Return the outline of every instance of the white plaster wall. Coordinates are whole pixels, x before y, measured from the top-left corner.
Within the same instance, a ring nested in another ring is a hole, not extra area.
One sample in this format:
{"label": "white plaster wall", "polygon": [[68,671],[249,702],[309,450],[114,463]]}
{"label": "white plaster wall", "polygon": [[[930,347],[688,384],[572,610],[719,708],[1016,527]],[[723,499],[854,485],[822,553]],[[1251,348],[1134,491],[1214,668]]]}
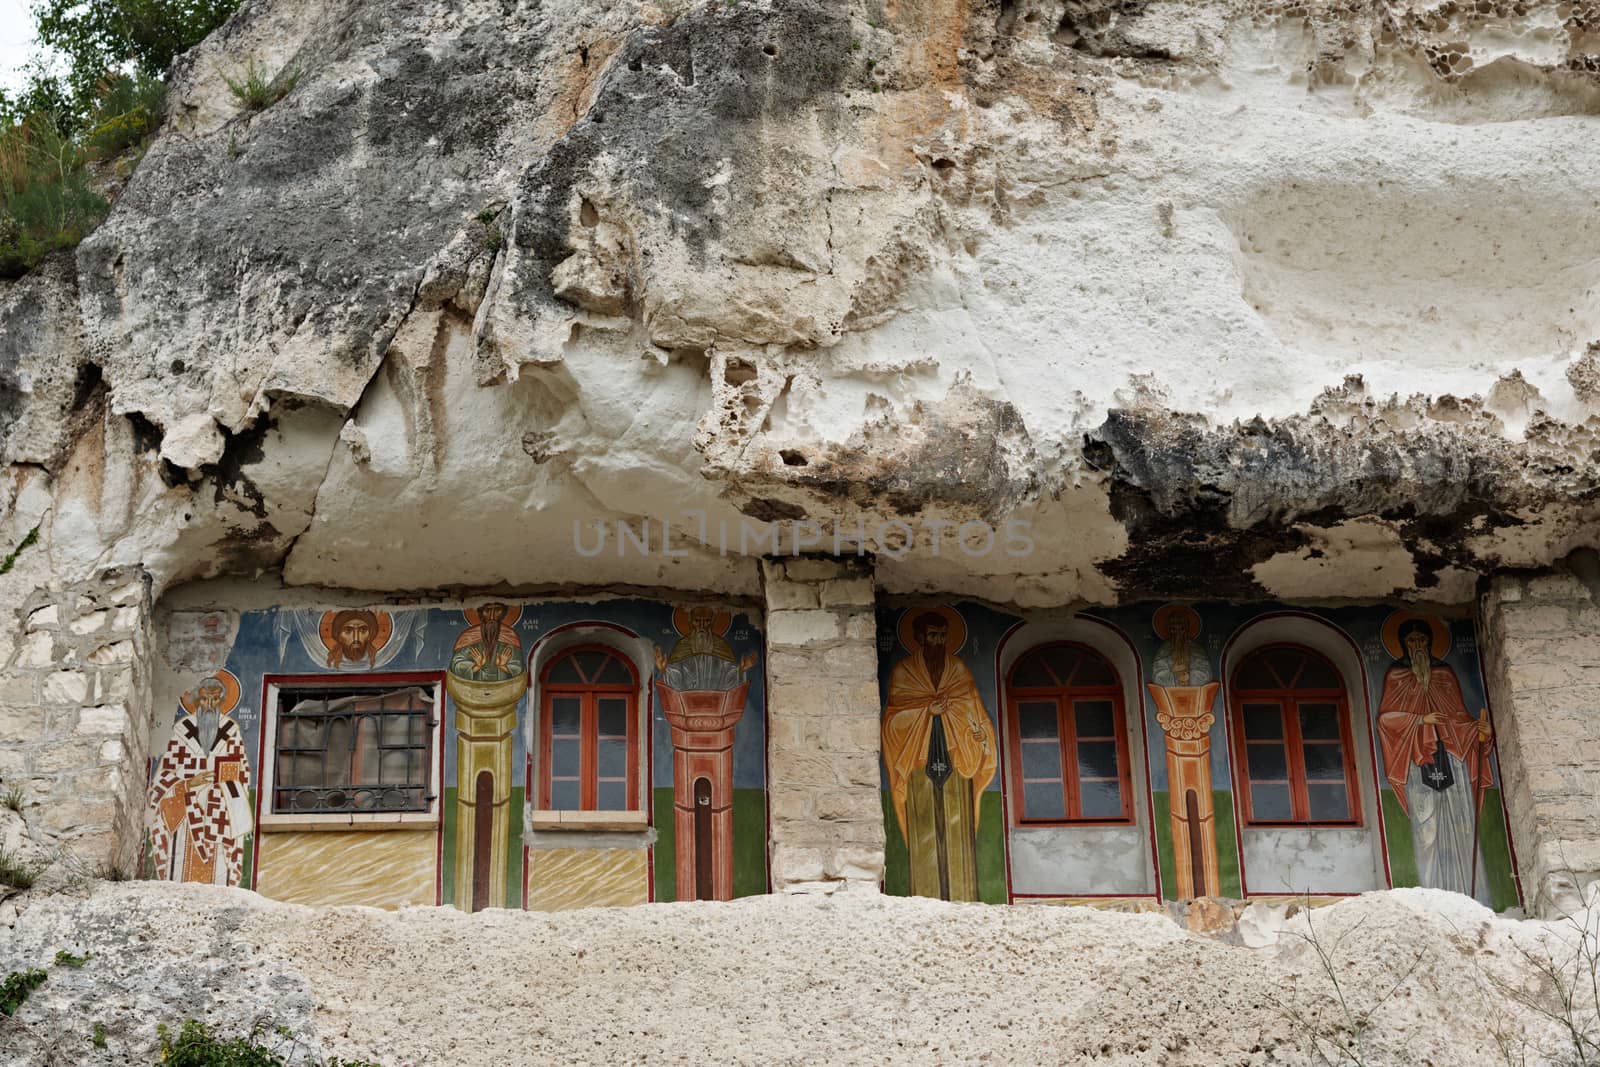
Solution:
{"label": "white plaster wall", "polygon": [[1012,893],[1022,895],[1054,895],[1153,894],[1155,890],[1150,859],[1151,843],[1147,824],[1128,827],[1016,827],[1009,834]]}
{"label": "white plaster wall", "polygon": [[1244,829],[1241,838],[1249,894],[1353,893],[1388,888],[1381,879],[1381,867],[1375,867],[1371,858],[1371,830],[1367,828],[1343,828],[1322,827],[1307,829],[1264,828]]}

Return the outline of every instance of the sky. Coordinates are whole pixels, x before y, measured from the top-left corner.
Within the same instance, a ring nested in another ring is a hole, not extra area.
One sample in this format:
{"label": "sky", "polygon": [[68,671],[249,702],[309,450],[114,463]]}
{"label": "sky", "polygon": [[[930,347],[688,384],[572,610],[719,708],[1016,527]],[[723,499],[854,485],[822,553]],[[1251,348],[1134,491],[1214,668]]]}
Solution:
{"label": "sky", "polygon": [[29,10],[30,0],[0,0],[0,89],[16,89],[22,84],[22,67],[34,52],[33,20]]}

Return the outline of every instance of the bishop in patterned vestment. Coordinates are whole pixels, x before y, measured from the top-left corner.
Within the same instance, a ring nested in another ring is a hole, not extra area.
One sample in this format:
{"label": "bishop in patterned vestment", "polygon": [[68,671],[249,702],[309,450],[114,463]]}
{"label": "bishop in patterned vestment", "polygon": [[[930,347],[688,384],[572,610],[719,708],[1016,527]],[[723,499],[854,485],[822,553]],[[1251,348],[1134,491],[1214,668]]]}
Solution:
{"label": "bishop in patterned vestment", "polygon": [[205,679],[184,706],[191,712],[179,721],[155,771],[150,791],[150,825],[156,879],[237,886],[241,882],[244,838],[252,831],[248,798],[249,768],[237,723],[228,714],[237,702],[238,684],[229,688],[218,675]]}

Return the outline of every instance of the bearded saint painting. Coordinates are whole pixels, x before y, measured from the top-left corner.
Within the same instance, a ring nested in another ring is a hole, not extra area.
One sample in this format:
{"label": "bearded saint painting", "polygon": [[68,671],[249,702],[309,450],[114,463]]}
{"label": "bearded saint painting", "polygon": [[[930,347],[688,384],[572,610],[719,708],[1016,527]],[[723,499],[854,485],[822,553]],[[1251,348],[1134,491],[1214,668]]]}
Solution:
{"label": "bearded saint painting", "polygon": [[504,681],[523,674],[521,639],[513,629],[521,610],[499,602],[491,602],[474,609],[466,609],[464,613],[470,625],[459,634],[454,644],[449,668],[450,672],[464,679],[483,682]]}
{"label": "bearded saint painting", "polygon": [[1484,789],[1494,783],[1489,751],[1492,733],[1485,710],[1474,719],[1465,707],[1460,684],[1452,668],[1442,661],[1451,643],[1446,625],[1436,617],[1402,611],[1393,614],[1383,627],[1384,644],[1395,660],[1384,676],[1378,716],[1378,732],[1388,781],[1411,824],[1420,885],[1474,896],[1484,883],[1478,872],[1477,826]]}
{"label": "bearded saint painting", "polygon": [[955,610],[942,606],[910,609],[900,618],[899,637],[908,654],[893,667],[881,726],[883,754],[896,815],[909,852],[910,893],[947,900],[974,901],[980,899],[976,862],[976,838],[982,793],[997,774],[997,736],[968,666],[955,654],[965,642],[967,625]]}
{"label": "bearded saint painting", "polygon": [[186,713],[175,725],[172,736],[155,769],[149,793],[151,848],[157,879],[237,886],[241,882],[244,839],[252,832],[249,792],[249,765],[237,723],[231,714],[239,702],[241,690],[237,677],[221,669],[179,699]]}

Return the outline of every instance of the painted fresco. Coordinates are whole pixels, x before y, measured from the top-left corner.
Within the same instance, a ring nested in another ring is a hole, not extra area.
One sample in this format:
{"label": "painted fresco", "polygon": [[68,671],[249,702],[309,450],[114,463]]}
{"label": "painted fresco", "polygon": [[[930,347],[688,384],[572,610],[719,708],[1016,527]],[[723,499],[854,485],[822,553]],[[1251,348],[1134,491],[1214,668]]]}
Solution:
{"label": "painted fresco", "polygon": [[[1082,612],[1012,613],[973,602],[894,602],[879,609],[879,641],[885,760],[883,782],[887,846],[886,892],[972,899],[916,873],[918,827],[906,814],[910,783],[926,776],[935,691],[907,683],[919,653],[912,621],[934,610],[959,635],[966,706],[979,714],[1000,762],[971,800],[977,900],[1091,902],[1109,906],[1206,894],[1234,897],[1328,897],[1390,886],[1430,886],[1468,894],[1500,911],[1519,903],[1493,734],[1470,619],[1441,617],[1392,607],[1301,609],[1273,605],[1141,604]],[[1128,773],[1140,805],[1134,827],[1110,818],[1038,825],[1019,819],[1018,719],[1007,719],[1007,676],[1027,648],[1052,640],[1098,648],[1126,684]],[[1274,663],[1301,673],[1295,677],[1255,676]],[[896,722],[918,723],[923,732],[913,735]]]}
{"label": "painted fresco", "polygon": [[[452,606],[364,605],[171,612],[166,626],[168,675],[158,680],[158,692],[179,692],[171,737],[152,762],[144,869],[147,876],[247,886],[278,898],[306,902],[551,908],[694,898],[722,899],[766,892],[765,695],[761,633],[750,612],[734,606],[606,597],[588,601],[489,600]],[[630,666],[628,739],[631,795],[607,794],[604,799],[629,811],[536,811],[554,742],[541,735],[545,671],[587,657],[598,648]],[[295,776],[309,733],[325,760],[351,761],[347,789],[312,788]],[[278,738],[264,736],[263,721],[276,700]],[[325,693],[330,697],[291,709],[284,702]],[[337,749],[329,739],[339,723],[349,726]]]}

